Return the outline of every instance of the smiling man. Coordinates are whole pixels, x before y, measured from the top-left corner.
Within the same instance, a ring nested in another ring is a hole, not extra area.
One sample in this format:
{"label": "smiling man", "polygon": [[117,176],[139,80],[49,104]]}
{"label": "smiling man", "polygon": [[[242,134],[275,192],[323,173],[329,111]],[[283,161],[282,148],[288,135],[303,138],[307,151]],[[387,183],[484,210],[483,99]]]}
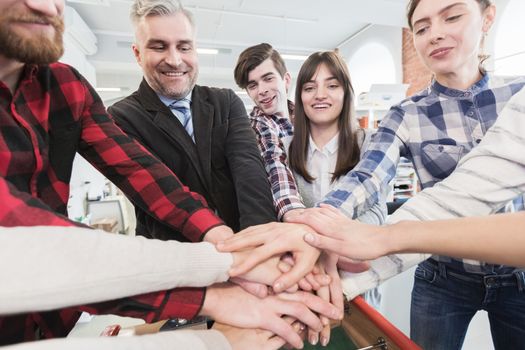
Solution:
{"label": "smiling man", "polygon": [[258,145],[263,158],[271,187],[275,206],[277,210],[279,219],[283,220],[293,209],[303,209],[304,207],[293,176],[287,164],[285,143],[290,141],[293,135],[293,124],[294,104],[286,98],[291,84],[291,74],[287,71],[284,61],[278,52],[270,44],[262,43],[245,49],[239,56],[234,72],[235,80],[239,87],[245,90],[256,105],[250,114],[250,120],[257,137]]}
{"label": "smiling man", "polygon": [[[136,59],[143,71],[144,79],[136,92],[112,106],[109,110],[123,130],[143,144],[177,174],[183,183],[193,191],[201,194],[224,221],[235,231],[249,226],[275,221],[276,217],[266,173],[242,101],[229,89],[220,89],[196,85],[198,73],[198,61],[195,43],[195,27],[192,14],[186,10],[175,0],[136,0],[131,9],[131,19],[135,28],[135,42],[132,47]],[[137,213],[137,233],[155,238],[184,240],[184,237],[138,208]]]}

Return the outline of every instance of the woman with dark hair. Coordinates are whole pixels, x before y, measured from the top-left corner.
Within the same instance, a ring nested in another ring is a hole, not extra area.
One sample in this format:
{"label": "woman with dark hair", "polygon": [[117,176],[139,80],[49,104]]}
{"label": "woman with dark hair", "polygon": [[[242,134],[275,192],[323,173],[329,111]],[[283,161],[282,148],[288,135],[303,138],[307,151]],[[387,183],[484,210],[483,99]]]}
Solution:
{"label": "woman with dark hair", "polygon": [[[306,207],[312,207],[328,193],[337,183],[339,178],[349,172],[359,161],[373,132],[358,128],[354,118],[354,93],[346,63],[335,51],[313,53],[304,63],[300,70],[297,80],[294,128],[296,133],[289,147],[289,162],[296,178],[299,191]],[[383,196],[383,200],[359,217],[360,221],[371,223],[380,224],[384,222],[386,215],[386,206]]]}

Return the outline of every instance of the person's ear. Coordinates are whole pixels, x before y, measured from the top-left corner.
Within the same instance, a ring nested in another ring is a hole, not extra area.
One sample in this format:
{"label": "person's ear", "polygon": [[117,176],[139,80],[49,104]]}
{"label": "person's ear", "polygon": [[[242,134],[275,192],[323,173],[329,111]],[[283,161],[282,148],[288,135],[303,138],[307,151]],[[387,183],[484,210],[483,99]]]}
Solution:
{"label": "person's ear", "polygon": [[490,5],[484,10],[483,15],[483,23],[482,30],[484,33],[488,33],[488,32],[492,26],[495,20],[496,14],[496,9],[495,5]]}
{"label": "person's ear", "polygon": [[286,93],[288,93],[291,86],[291,79],[292,81],[291,74],[288,72],[286,72],[283,77],[283,79],[285,83]]}
{"label": "person's ear", "polygon": [[133,42],[132,47],[131,47],[136,60],[140,67],[141,65],[142,67],[142,61],[140,53],[140,50],[137,44]]}

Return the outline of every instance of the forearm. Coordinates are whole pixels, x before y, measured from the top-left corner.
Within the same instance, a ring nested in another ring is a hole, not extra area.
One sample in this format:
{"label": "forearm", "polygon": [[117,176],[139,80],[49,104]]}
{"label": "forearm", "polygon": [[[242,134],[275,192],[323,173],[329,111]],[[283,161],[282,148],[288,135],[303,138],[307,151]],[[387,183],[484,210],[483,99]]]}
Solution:
{"label": "forearm", "polygon": [[471,259],[512,266],[525,266],[525,236],[523,232],[525,221],[525,213],[521,213],[495,215],[486,217],[466,218],[450,220],[421,222],[405,221],[389,226],[384,238],[388,243],[388,253],[412,253],[417,252]]}
{"label": "forearm", "polygon": [[[108,234],[100,231],[54,227],[20,228],[0,228],[0,246],[4,247],[0,260],[1,266],[11,266],[0,271],[1,279],[6,287],[0,290],[0,313],[8,313],[46,310],[75,305],[86,304],[179,287],[199,287],[227,280],[228,276],[227,271],[233,261],[231,255],[217,252],[211,244],[203,243],[198,244],[151,240],[140,237],[131,237]],[[56,254],[58,248],[62,254]]]}

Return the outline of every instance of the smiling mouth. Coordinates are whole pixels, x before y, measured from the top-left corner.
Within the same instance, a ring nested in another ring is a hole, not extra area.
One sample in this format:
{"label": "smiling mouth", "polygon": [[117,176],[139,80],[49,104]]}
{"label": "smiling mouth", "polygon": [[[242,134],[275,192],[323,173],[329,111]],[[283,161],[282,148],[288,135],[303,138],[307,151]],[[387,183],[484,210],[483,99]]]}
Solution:
{"label": "smiling mouth", "polygon": [[170,77],[181,77],[188,73],[186,72],[175,72],[169,71],[167,72],[162,72],[162,74],[167,76]]}
{"label": "smiling mouth", "polygon": [[444,56],[453,49],[449,47],[444,47],[446,48],[440,48],[432,51],[429,56],[435,58],[439,58]]}
{"label": "smiling mouth", "polygon": [[313,104],[312,107],[313,109],[318,110],[324,110],[330,108],[331,105],[327,103],[320,103],[318,104]]}
{"label": "smiling mouth", "polygon": [[271,103],[276,97],[277,96],[272,96],[274,97],[267,98],[259,101],[259,103],[263,105],[267,105]]}

